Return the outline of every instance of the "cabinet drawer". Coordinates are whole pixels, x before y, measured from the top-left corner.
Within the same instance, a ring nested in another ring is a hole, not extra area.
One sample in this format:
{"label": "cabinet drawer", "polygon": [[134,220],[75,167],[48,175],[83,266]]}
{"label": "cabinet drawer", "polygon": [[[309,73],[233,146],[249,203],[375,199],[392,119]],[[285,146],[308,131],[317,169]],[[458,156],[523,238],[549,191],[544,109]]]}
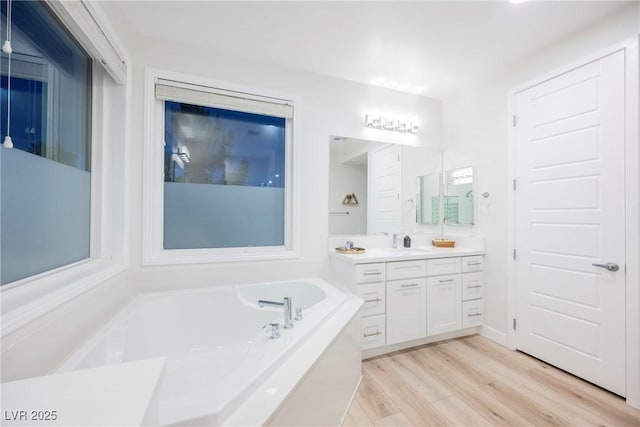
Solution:
{"label": "cabinet drawer", "polygon": [[386,336],[385,325],[385,315],[380,315],[378,316],[368,317],[360,319],[362,341],[362,349],[369,349],[385,345]]}
{"label": "cabinet drawer", "polygon": [[361,316],[369,316],[383,314],[385,313],[385,283],[364,284],[356,285],[356,292],[365,301],[360,311]]}
{"label": "cabinet drawer", "polygon": [[461,257],[452,257],[454,258],[449,258],[433,259],[427,260],[427,275],[432,276],[448,274],[455,274],[461,272]]}
{"label": "cabinet drawer", "polygon": [[482,325],[483,323],[483,298],[478,300],[466,301],[462,303],[462,327],[464,328]]}
{"label": "cabinet drawer", "polygon": [[476,272],[474,273],[466,273],[462,275],[462,297],[463,301],[478,299],[483,297],[484,284],[483,281],[483,272]]}
{"label": "cabinet drawer", "polygon": [[387,280],[400,280],[409,278],[426,277],[427,265],[426,260],[417,260],[415,261],[407,261],[389,262],[387,263],[386,274]]}
{"label": "cabinet drawer", "polygon": [[467,272],[472,272],[483,271],[483,255],[472,256],[462,257],[462,272],[466,273]]}
{"label": "cabinet drawer", "polygon": [[385,263],[372,263],[370,264],[360,264],[356,265],[356,283],[380,282],[385,280]]}

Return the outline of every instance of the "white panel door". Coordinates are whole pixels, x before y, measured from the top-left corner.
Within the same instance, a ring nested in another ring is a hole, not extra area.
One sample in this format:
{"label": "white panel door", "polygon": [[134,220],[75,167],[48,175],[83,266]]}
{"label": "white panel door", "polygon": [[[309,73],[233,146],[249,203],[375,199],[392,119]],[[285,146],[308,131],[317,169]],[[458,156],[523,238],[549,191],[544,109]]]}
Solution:
{"label": "white panel door", "polygon": [[386,232],[390,233],[401,232],[401,216],[400,193],[401,178],[400,155],[400,146],[396,144],[391,144],[371,152],[370,153],[368,170],[369,200],[368,233]]}
{"label": "white panel door", "polygon": [[[624,116],[624,52],[618,52],[551,79],[517,94],[515,98],[516,119],[515,140],[517,188],[515,192],[516,210],[516,268],[517,304],[516,347],[528,353],[620,395],[625,395],[625,317]],[[617,263],[621,270],[611,271],[593,264]]]}

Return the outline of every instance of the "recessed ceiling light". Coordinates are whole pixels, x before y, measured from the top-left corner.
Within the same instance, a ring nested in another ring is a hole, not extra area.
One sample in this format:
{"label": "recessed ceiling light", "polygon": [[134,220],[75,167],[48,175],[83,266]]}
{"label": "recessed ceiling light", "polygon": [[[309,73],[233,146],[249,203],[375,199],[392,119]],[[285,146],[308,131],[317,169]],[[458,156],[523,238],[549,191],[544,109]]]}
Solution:
{"label": "recessed ceiling light", "polygon": [[523,3],[528,1],[530,0],[509,0],[510,3],[515,4]]}

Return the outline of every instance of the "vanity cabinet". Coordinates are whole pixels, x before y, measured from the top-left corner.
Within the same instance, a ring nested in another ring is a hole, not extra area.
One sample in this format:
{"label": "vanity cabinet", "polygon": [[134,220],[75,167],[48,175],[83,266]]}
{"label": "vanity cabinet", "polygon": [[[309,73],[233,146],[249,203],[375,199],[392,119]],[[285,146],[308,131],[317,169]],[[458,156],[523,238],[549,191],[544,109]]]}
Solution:
{"label": "vanity cabinet", "polygon": [[360,314],[361,319],[362,347],[367,357],[436,340],[438,335],[447,334],[482,325],[484,284],[483,273],[483,255],[457,256],[404,260],[389,259],[382,262],[344,262],[333,270],[340,276],[338,280],[350,287],[355,285],[355,291],[364,301]]}

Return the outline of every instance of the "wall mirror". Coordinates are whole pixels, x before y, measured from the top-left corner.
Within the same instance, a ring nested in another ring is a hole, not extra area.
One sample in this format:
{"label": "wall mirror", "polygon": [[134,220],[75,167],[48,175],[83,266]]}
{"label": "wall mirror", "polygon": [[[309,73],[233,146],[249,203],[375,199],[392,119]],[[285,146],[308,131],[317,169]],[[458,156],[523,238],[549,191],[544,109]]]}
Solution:
{"label": "wall mirror", "polygon": [[473,186],[474,176],[474,167],[463,167],[444,171],[443,214],[443,220],[446,225],[474,225],[474,190]]}
{"label": "wall mirror", "polygon": [[[424,216],[424,205],[420,203],[418,195],[422,194],[418,177],[442,174],[442,154],[440,148],[410,146],[336,136],[331,136],[330,141],[329,207],[329,235],[354,235],[413,232],[437,223],[438,218]],[[417,213],[418,208],[426,221],[419,221]],[[431,184],[430,178],[426,178],[425,185]]]}

